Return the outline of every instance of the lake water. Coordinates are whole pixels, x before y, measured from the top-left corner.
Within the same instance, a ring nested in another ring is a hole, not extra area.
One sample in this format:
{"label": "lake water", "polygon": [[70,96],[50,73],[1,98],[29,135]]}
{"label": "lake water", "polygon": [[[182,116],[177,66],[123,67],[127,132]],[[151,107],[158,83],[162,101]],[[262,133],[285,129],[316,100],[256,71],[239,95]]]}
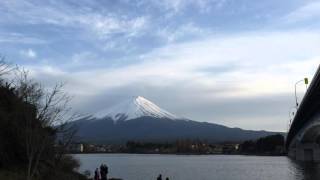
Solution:
{"label": "lake water", "polygon": [[320,179],[320,166],[317,164],[301,164],[291,160],[286,157],[274,157],[252,156],[228,155],[148,155],[126,154],[78,154],[73,156],[81,161],[80,173],[86,170],[93,172],[96,167],[100,166],[101,163],[106,163],[109,167],[109,177],[116,177],[121,178],[124,180],[155,180],[158,174],[162,174],[164,180],[166,176],[173,180],[310,180],[315,180]]}

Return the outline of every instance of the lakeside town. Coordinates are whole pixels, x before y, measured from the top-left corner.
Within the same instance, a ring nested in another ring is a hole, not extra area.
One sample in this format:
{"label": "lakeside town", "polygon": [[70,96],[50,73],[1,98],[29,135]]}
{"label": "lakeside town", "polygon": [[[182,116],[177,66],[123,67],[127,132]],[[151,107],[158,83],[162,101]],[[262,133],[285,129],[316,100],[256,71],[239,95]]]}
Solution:
{"label": "lakeside town", "polygon": [[255,141],[245,141],[241,143],[228,142],[216,143],[209,143],[204,141],[196,140],[179,140],[173,143],[166,142],[166,143],[145,142],[133,141],[129,141],[125,144],[95,144],[80,142],[70,144],[68,151],[75,154],[80,153],[127,153],[150,154],[246,154],[251,155],[249,154],[266,155],[285,155],[284,143],[284,139],[282,135],[278,134],[279,135],[273,135],[262,138]]}

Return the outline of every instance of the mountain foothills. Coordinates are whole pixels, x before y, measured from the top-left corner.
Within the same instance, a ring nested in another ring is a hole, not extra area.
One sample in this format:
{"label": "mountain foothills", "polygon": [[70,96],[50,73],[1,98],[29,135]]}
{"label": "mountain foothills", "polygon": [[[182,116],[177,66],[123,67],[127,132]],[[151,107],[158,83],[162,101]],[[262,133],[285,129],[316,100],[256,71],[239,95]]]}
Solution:
{"label": "mountain foothills", "polygon": [[72,122],[71,125],[78,127],[77,140],[86,142],[99,143],[124,143],[131,140],[137,141],[170,142],[182,139],[198,139],[205,140],[209,142],[235,142],[254,139],[274,134],[275,132],[245,130],[238,128],[230,128],[225,126],[212,123],[195,121],[179,117],[167,111],[162,109],[144,97],[138,96],[120,103],[111,108]]}

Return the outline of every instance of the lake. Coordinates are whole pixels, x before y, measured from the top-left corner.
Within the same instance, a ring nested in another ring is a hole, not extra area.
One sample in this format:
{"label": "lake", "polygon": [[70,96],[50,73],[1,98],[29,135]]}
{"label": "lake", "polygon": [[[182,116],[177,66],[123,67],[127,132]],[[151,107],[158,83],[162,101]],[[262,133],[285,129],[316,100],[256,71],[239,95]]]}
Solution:
{"label": "lake", "polygon": [[320,179],[320,166],[317,164],[305,164],[297,163],[286,157],[250,156],[232,155],[157,155],[153,154],[147,155],[143,154],[77,154],[73,156],[80,160],[81,166],[79,170],[81,172],[89,170],[93,173],[94,169],[102,163],[106,163],[109,168],[109,177],[116,177],[121,178],[124,180],[155,180],[158,174],[162,174],[164,180],[166,176],[173,180],[309,180]]}

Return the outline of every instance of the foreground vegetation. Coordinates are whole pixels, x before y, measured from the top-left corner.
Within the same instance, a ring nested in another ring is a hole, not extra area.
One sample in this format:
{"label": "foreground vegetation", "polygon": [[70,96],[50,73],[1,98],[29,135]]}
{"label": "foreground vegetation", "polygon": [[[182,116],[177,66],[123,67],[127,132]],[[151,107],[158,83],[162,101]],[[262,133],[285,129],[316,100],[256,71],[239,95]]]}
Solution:
{"label": "foreground vegetation", "polygon": [[45,90],[37,83],[29,79],[26,72],[18,68],[13,68],[0,60],[0,143],[0,179],[11,180],[61,180],[86,179],[86,177],[76,172],[80,164],[70,156],[66,155],[65,151],[73,136],[74,132],[72,128],[66,128],[66,122],[74,117],[69,115],[67,106],[68,98],[61,90],[62,86],[58,85],[54,87],[49,91]]}
{"label": "foreground vegetation", "polygon": [[240,146],[240,152],[243,154],[265,155],[285,155],[285,141],[284,136],[280,134],[276,134],[276,135],[267,136],[259,139],[255,141],[247,141],[243,142]]}

